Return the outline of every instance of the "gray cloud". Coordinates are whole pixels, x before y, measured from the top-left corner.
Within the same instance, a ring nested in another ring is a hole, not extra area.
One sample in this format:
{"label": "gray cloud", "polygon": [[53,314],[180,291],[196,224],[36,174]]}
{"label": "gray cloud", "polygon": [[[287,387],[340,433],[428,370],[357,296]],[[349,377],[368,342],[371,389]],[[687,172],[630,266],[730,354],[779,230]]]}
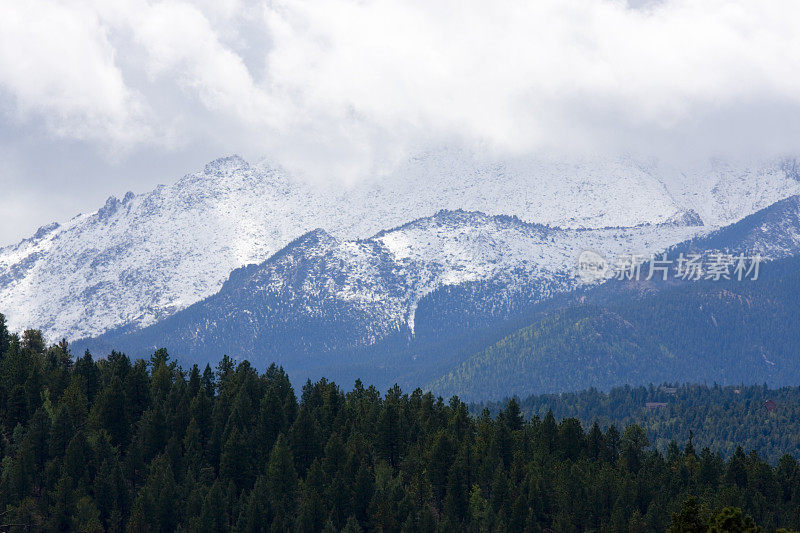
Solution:
{"label": "gray cloud", "polygon": [[480,147],[498,155],[536,152],[637,153],[662,157],[759,156],[800,152],[800,35],[796,30],[800,7],[796,1],[719,1],[503,0],[491,3],[475,0],[382,0],[162,1],[136,0],[63,2],[55,0],[32,0],[0,4],[0,157],[0,183],[6,192],[0,199],[0,243],[17,239],[44,223],[95,207],[107,194],[145,189],[230,151],[250,157],[266,156],[308,179],[354,181],[387,168],[420,147],[446,143]]}

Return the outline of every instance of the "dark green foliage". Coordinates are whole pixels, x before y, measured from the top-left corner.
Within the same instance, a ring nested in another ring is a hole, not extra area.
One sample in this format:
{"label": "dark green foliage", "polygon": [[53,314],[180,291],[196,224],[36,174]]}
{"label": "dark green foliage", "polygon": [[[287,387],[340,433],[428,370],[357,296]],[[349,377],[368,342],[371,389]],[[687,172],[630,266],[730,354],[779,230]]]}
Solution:
{"label": "dark green foliage", "polygon": [[4,315],[0,313],[0,354],[4,354],[9,348],[10,339],[8,330],[6,324],[6,320]]}
{"label": "dark green foliage", "polygon": [[[707,447],[727,458],[733,454],[739,446],[746,450],[755,450],[770,463],[776,463],[784,453],[800,458],[800,386],[771,389],[761,385],[751,386],[661,385],[651,387],[615,387],[606,393],[594,389],[553,395],[534,395],[519,401],[520,408],[525,417],[544,417],[550,410],[558,418],[578,418],[587,428],[596,420],[600,427],[589,431],[589,447],[596,450],[599,429],[614,425],[621,427],[637,424],[645,430],[650,441],[659,451],[667,452],[670,442],[692,443],[692,449],[700,458],[702,468],[708,468],[709,479],[714,476],[718,465],[703,462],[702,448]],[[505,402],[472,405],[472,412],[479,413],[485,406],[492,415],[499,415],[505,408]],[[765,404],[769,399],[775,403],[774,411],[769,411]],[[666,404],[662,407],[646,407],[648,403]]]}
{"label": "dark green foliage", "polygon": [[578,417],[550,413],[529,418],[536,401],[510,401],[475,418],[457,397],[446,402],[418,389],[408,395],[395,386],[384,395],[358,381],[348,394],[326,379],[304,385],[299,402],[284,370],[272,365],[261,375],[249,363],[223,358],[215,375],[210,368],[184,371],[161,349],[147,361],[132,361],[116,351],[105,360],[95,361],[87,353],[72,363],[65,343],[46,349],[38,332],[27,332],[23,339],[3,334],[4,350],[0,358],[0,528],[13,530],[146,531],[526,531],[615,530],[638,531],[756,531],[756,523],[768,530],[800,526],[800,465],[788,454],[772,465],[739,448],[727,459],[706,447],[696,452],[702,436],[693,434],[683,448],[672,442],[665,455],[653,449],[650,428],[624,423],[622,432],[602,421],[586,431]]}

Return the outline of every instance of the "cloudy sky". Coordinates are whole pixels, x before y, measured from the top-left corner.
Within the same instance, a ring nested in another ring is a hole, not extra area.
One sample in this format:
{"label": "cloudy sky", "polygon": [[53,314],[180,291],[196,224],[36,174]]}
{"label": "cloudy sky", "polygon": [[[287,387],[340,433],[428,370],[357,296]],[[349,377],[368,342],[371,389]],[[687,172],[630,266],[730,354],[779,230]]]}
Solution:
{"label": "cloudy sky", "polygon": [[626,2],[619,0],[281,0],[258,1],[28,0],[0,2],[0,246],[31,234],[40,225],[98,208],[107,196],[148,190],[155,184],[170,181],[218,156],[236,152],[247,158],[267,157],[305,179],[354,181],[382,170],[424,146],[460,143],[499,155],[547,152],[655,155],[659,157],[766,156],[800,154],[800,4],[795,0],[674,0]]}

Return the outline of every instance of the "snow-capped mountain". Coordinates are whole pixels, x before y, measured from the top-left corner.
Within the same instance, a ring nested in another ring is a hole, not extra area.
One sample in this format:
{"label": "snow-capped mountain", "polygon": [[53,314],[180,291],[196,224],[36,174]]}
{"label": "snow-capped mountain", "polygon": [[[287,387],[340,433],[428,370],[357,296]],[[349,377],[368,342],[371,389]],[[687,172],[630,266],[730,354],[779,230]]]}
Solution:
{"label": "snow-capped mountain", "polygon": [[397,335],[408,339],[415,331],[417,309],[422,301],[443,287],[469,288],[452,307],[470,307],[470,313],[503,319],[522,307],[579,286],[575,261],[582,250],[590,248],[612,256],[634,250],[652,253],[697,233],[698,227],[668,223],[627,228],[582,229],[561,229],[523,222],[516,217],[492,216],[477,212],[443,211],[363,240],[339,240],[323,230],[315,230],[298,239],[260,265],[252,265],[234,271],[220,292],[146,329],[130,333],[109,333],[100,342],[136,355],[148,353],[156,345],[166,346],[172,353],[188,360],[213,360],[223,353],[256,361],[273,358],[290,367],[298,365],[297,358],[374,345]]}
{"label": "snow-capped mountain", "polygon": [[[749,214],[773,195],[788,194],[797,188],[797,173],[778,165],[732,170],[703,177],[699,199],[693,203],[665,186],[658,166],[641,164],[631,159],[568,160],[555,158],[490,161],[465,152],[443,150],[415,157],[389,175],[350,186],[308,184],[264,163],[251,165],[237,157],[220,159],[174,183],[140,195],[127,194],[121,201],[111,197],[99,211],[76,217],[62,225],[50,224],[20,243],[0,249],[0,307],[8,317],[11,328],[41,327],[49,339],[95,336],[113,328],[148,326],[218,291],[233,269],[262,261],[313,228],[323,228],[336,239],[353,240],[447,209],[462,209],[520,217],[521,221],[573,228],[628,227],[669,222],[684,224],[696,222],[690,208],[718,223]],[[739,177],[748,175],[749,201],[715,207],[719,198],[705,189],[725,190],[728,183],[744,183]]]}
{"label": "snow-capped mountain", "polygon": [[800,196],[796,195],[776,202],[768,207],[744,218],[738,222],[675,246],[674,251],[700,253],[711,250],[724,250],[736,254],[740,253],[749,256],[759,256],[766,261],[772,261],[798,255],[800,251]]}

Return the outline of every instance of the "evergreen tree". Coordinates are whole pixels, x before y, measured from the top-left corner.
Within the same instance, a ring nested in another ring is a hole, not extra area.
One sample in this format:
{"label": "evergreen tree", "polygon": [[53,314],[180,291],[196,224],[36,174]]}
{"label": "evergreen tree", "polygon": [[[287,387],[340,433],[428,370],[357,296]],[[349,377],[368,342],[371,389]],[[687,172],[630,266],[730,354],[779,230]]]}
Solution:
{"label": "evergreen tree", "polygon": [[284,436],[280,434],[270,454],[266,472],[266,488],[268,492],[270,504],[275,513],[277,521],[288,524],[295,511],[297,485],[298,481],[292,454]]}
{"label": "evergreen tree", "polygon": [[5,316],[0,312],[0,359],[9,349],[10,345],[10,341],[9,332],[7,328]]}
{"label": "evergreen tree", "polygon": [[693,496],[689,496],[682,504],[680,512],[673,514],[668,532],[671,533],[706,533],[708,530],[708,523],[709,517],[702,515],[707,514],[701,507],[697,498]]}

